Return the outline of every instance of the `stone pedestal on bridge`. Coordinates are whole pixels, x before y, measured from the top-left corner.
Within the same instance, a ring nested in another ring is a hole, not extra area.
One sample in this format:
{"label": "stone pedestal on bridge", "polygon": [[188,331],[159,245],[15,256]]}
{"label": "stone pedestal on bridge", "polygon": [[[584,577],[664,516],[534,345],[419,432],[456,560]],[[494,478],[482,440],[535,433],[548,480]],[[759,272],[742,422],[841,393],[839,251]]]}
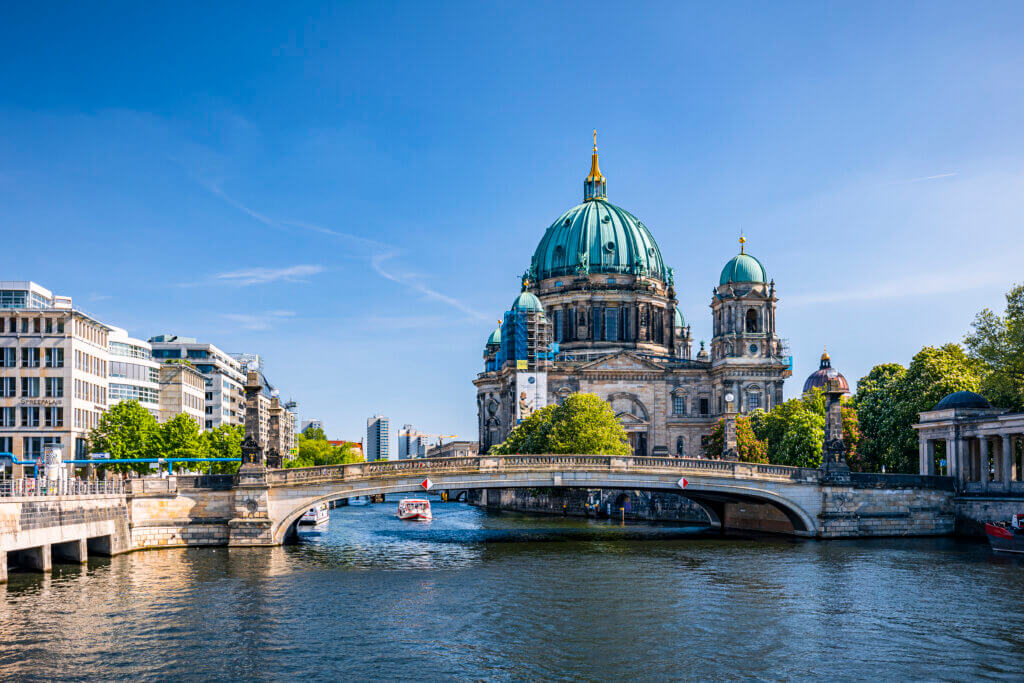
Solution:
{"label": "stone pedestal on bridge", "polygon": [[250,464],[243,464],[239,471],[237,484],[234,493],[234,517],[228,522],[229,532],[229,546],[255,546],[274,545],[272,530],[273,523],[269,515],[269,489],[266,467]]}

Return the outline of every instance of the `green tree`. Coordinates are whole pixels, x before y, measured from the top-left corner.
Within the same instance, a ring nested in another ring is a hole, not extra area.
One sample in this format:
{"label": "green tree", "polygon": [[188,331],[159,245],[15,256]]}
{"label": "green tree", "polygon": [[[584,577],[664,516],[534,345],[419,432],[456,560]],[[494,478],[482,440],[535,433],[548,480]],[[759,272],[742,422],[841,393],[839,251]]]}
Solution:
{"label": "green tree", "polygon": [[318,427],[311,425],[302,433],[303,437],[309,440],[322,441],[327,441],[325,431]]}
{"label": "green tree", "polygon": [[363,461],[363,457],[353,449],[351,445],[335,446],[324,439],[317,438],[313,439],[307,437],[300,432],[296,437],[297,455],[285,462],[285,468],[306,467],[354,463]]}
{"label": "green tree", "polygon": [[[157,457],[159,450],[159,433],[160,427],[153,415],[136,401],[124,401],[114,405],[102,415],[96,427],[91,431],[89,439],[91,452],[109,453],[112,460]],[[149,470],[149,464],[115,464],[107,466],[114,471],[135,471],[141,473]]]}
{"label": "green tree", "polygon": [[825,402],[823,393],[815,388],[802,397],[790,400],[778,405],[769,412],[755,411],[756,415],[752,415],[752,425],[755,436],[766,443],[768,461],[774,464],[805,467],[819,467],[821,462],[825,422]]}
{"label": "green tree", "polygon": [[[755,421],[762,418],[765,414],[763,410],[757,410],[749,416],[737,415],[736,420],[737,456],[740,462],[761,463],[769,462],[767,455],[767,446],[765,441],[757,438],[753,425]],[[725,419],[721,418],[713,427],[711,433],[703,445],[704,456],[711,458],[720,458],[724,448],[724,431]]]}
{"label": "green tree", "polygon": [[541,453],[628,455],[632,453],[626,433],[616,418],[609,403],[593,394],[576,393],[569,395],[561,405],[551,405],[536,411],[513,430],[504,442],[495,446],[489,451],[493,454]]}
{"label": "green tree", "polygon": [[[242,425],[223,424],[202,433],[203,449],[207,457],[224,458],[241,458],[241,445],[244,438],[244,429]],[[240,463],[220,462],[216,463],[201,463],[195,469],[200,472],[216,474],[234,474],[239,469]]]}
{"label": "green tree", "polygon": [[207,455],[205,440],[201,436],[201,431],[199,425],[194,418],[184,413],[180,413],[161,425],[159,432],[160,457],[169,458],[201,458]]}
{"label": "green tree", "polygon": [[878,471],[883,467],[890,472],[916,472],[918,467],[918,437],[912,426],[918,421],[920,412],[931,410],[944,396],[957,391],[979,391],[981,383],[982,367],[980,362],[968,356],[959,344],[947,344],[940,347],[925,347],[914,357],[906,370],[895,364],[876,365],[858,384],[858,391],[852,402],[857,411],[862,438],[859,446],[864,467],[872,471]]}
{"label": "green tree", "polygon": [[973,332],[965,336],[965,344],[971,357],[980,363],[982,370],[981,391],[994,405],[1016,411],[1024,411],[1024,285],[1015,285],[1006,296],[1007,304],[1005,313],[1002,317],[987,308],[978,313],[973,322]]}

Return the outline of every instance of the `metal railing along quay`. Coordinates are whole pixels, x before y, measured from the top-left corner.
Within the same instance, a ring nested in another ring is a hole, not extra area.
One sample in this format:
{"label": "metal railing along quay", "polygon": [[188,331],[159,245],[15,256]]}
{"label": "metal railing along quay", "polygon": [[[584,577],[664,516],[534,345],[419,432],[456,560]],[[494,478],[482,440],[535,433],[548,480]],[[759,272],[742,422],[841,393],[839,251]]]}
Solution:
{"label": "metal railing along quay", "polygon": [[118,479],[102,481],[88,481],[61,479],[53,480],[30,478],[0,479],[0,497],[72,496],[85,495],[117,495],[125,493],[125,481]]}

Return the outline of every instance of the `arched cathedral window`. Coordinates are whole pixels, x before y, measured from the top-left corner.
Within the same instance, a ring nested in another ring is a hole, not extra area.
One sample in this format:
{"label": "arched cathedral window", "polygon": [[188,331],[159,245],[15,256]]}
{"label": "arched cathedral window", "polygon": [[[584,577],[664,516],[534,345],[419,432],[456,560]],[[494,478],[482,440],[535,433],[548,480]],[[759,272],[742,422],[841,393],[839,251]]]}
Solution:
{"label": "arched cathedral window", "polygon": [[756,309],[752,308],[746,312],[746,332],[758,332],[759,328],[758,313]]}

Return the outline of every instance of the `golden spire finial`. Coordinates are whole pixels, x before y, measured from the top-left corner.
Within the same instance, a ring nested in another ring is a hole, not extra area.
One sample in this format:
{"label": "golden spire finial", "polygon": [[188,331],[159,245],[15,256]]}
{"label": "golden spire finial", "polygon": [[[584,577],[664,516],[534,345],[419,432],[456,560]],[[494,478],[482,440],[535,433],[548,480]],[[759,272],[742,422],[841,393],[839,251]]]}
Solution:
{"label": "golden spire finial", "polygon": [[597,145],[597,133],[596,129],[597,128],[593,129],[593,153],[597,153],[598,150]]}
{"label": "golden spire finial", "polygon": [[830,357],[827,351],[827,345],[825,345],[824,348],[821,358],[822,361],[830,360]]}
{"label": "golden spire finial", "polygon": [[739,242],[741,247],[741,254],[745,254],[745,244],[747,240],[746,239],[742,230],[739,238]]}

